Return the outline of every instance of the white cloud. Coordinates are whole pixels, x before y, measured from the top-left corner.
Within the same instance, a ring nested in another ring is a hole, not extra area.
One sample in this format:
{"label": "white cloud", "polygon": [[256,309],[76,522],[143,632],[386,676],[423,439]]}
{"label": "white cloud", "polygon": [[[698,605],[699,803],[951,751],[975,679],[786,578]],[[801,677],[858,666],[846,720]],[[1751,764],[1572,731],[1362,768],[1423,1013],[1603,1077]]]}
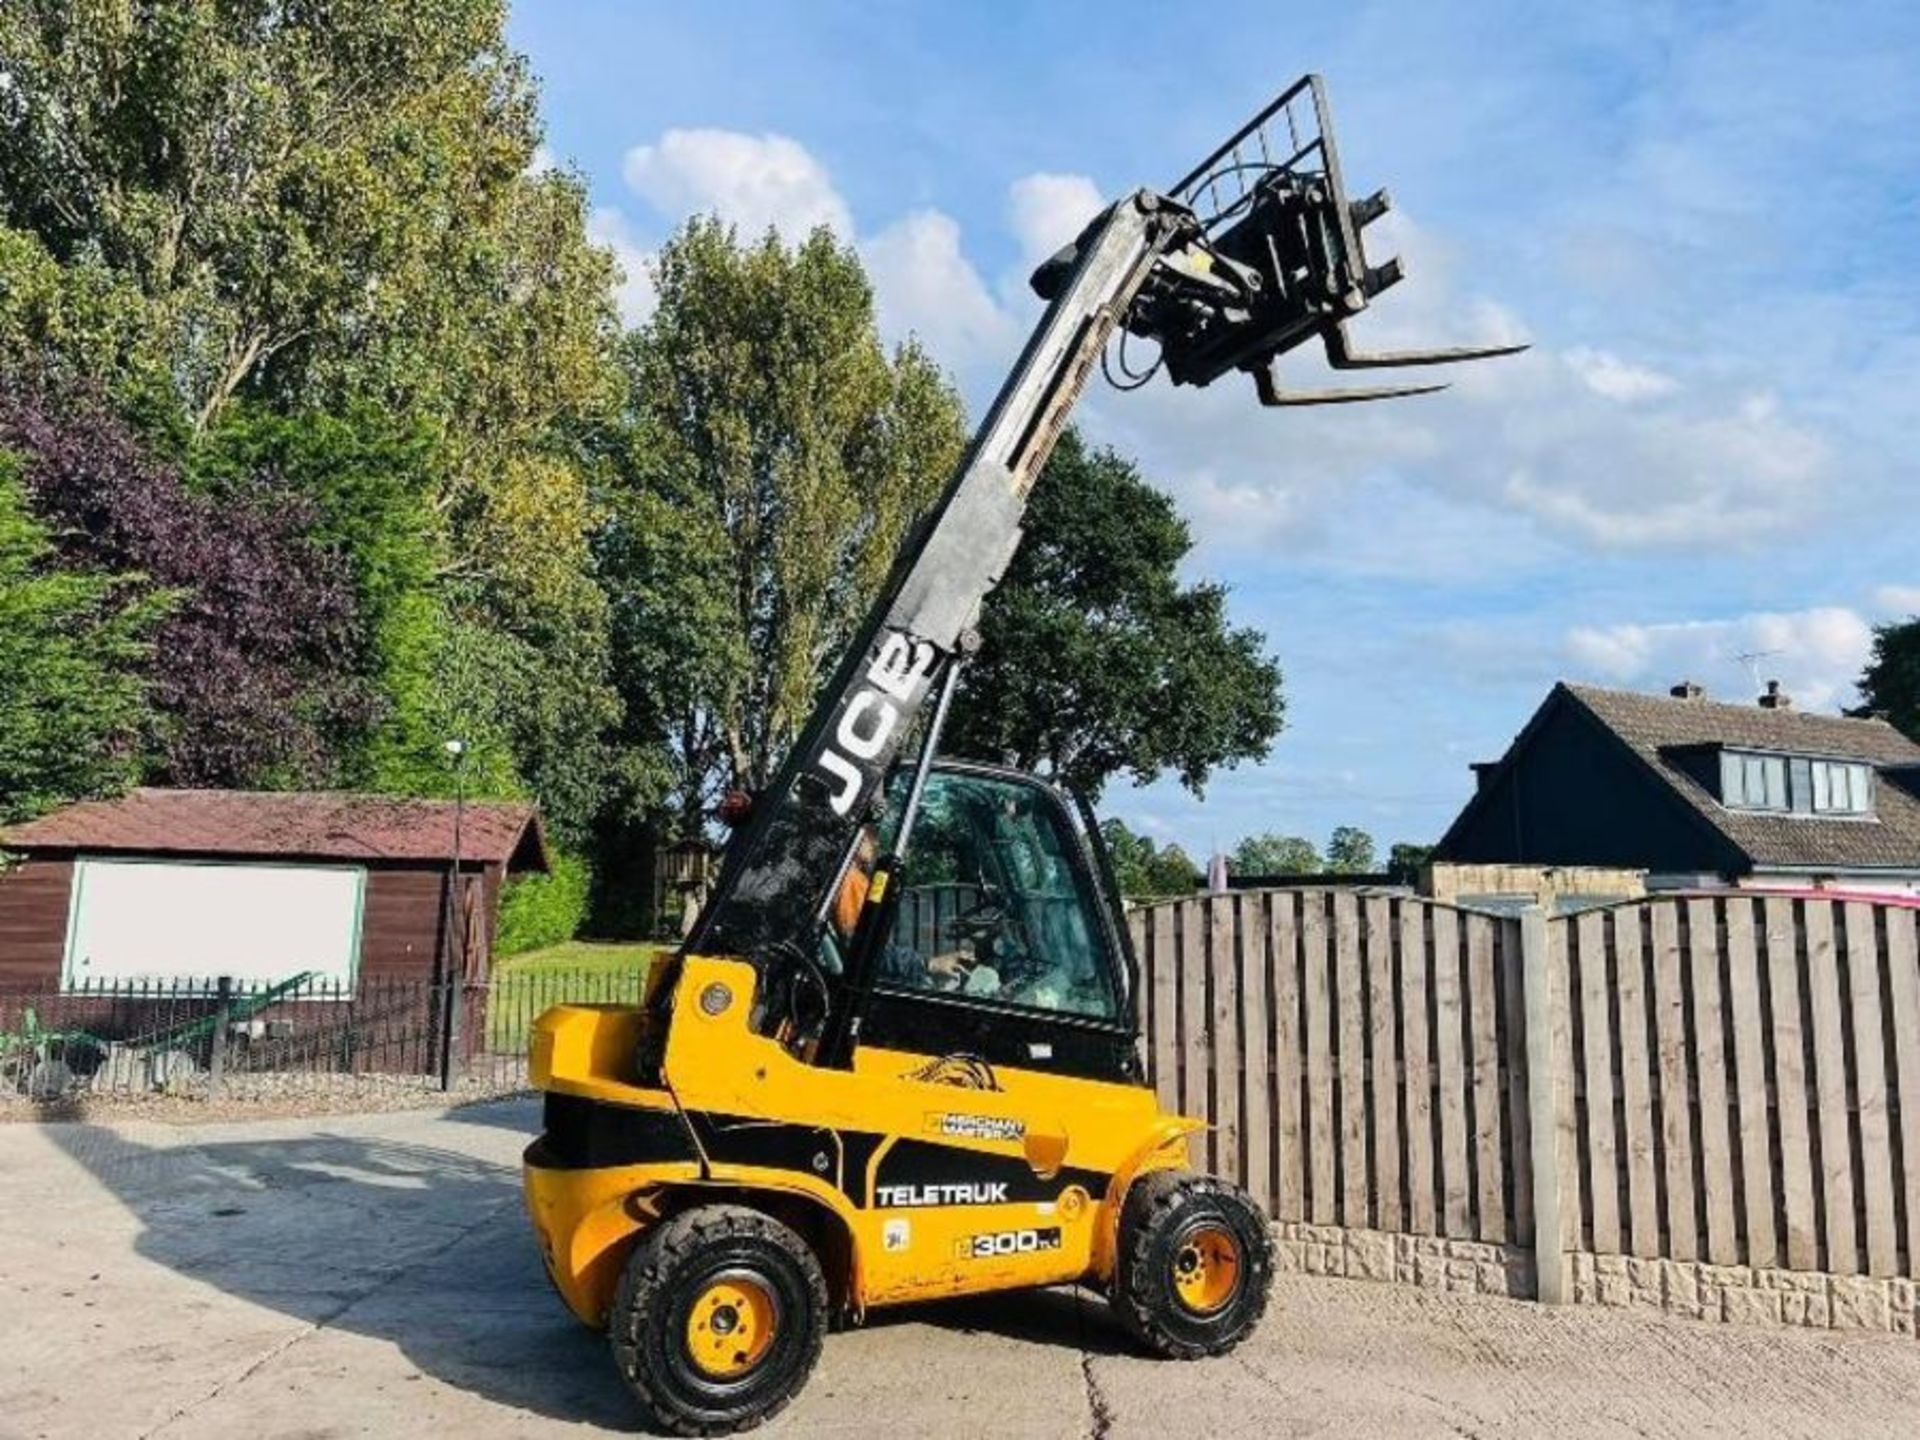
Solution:
{"label": "white cloud", "polygon": [[[1441,395],[1359,407],[1282,411],[1260,410],[1246,385],[1230,378],[1199,394],[1158,384],[1120,402],[1094,391],[1088,409],[1099,436],[1139,455],[1146,472],[1175,487],[1203,542],[1225,550],[1257,551],[1284,537],[1365,538],[1356,527],[1327,524],[1383,483],[1473,516],[1508,518],[1536,534],[1605,549],[1687,549],[1714,554],[1794,532],[1818,516],[1830,480],[1831,452],[1826,439],[1772,398],[1732,388],[1708,356],[1688,384],[1592,348],[1539,348],[1523,355],[1433,370],[1358,377],[1325,370],[1307,348],[1281,362],[1287,382],[1302,389],[1382,378],[1445,379],[1453,387]],[[1448,246],[1401,216],[1391,214],[1369,233],[1374,260],[1398,251],[1410,258],[1409,279],[1353,325],[1356,344],[1374,350],[1523,342],[1527,328],[1510,310],[1484,297],[1455,290]],[[1454,562],[1426,551],[1458,545],[1460,525],[1401,526],[1410,571],[1439,572]],[[1506,566],[1509,556],[1477,548],[1491,569]],[[1206,488],[1187,491],[1203,464]],[[1218,504],[1220,490],[1236,497],[1231,507]]]}
{"label": "white cloud", "polygon": [[1155,811],[1135,811],[1132,820],[1132,826],[1138,831],[1160,840],[1171,839],[1174,834],[1174,826],[1164,817]]}
{"label": "white cloud", "polygon": [[[1018,339],[1016,322],[998,303],[965,254],[958,223],[935,208],[912,211],[870,235],[857,237],[851,214],[825,166],[798,141],[776,134],[752,135],[733,131],[676,129],[628,151],[623,169],[627,183],[672,224],[699,213],[716,214],[752,239],[771,227],[791,244],[822,224],[859,248],[874,287],[878,324],[889,341],[917,334],[941,365],[961,370],[998,363],[1013,353]],[[651,313],[654,299],[650,281],[634,281],[647,257],[633,241],[616,211],[596,212],[597,239],[615,249],[630,274],[622,308],[631,320]]]}
{"label": "white cloud", "polygon": [[1022,263],[1028,270],[1074,239],[1083,227],[1107,204],[1098,186],[1086,175],[1035,173],[1018,179],[1009,187],[1008,216],[1013,234],[1020,247]]}
{"label": "white cloud", "polygon": [[[1409,575],[1458,574],[1462,530],[1493,523],[1508,541],[1554,536],[1600,548],[1723,551],[1796,530],[1815,514],[1831,468],[1827,441],[1771,398],[1735,390],[1708,356],[1683,380],[1592,346],[1573,346],[1436,372],[1454,384],[1447,394],[1395,404],[1308,412],[1260,409],[1248,385],[1229,378],[1206,392],[1176,391],[1161,381],[1120,400],[1095,387],[1083,413],[1094,436],[1139,457],[1145,471],[1174,490],[1204,546],[1245,552],[1293,539],[1337,570],[1382,572],[1384,556],[1369,527],[1338,523],[1359,496],[1410,495],[1424,518],[1392,527]],[[985,402],[1033,309],[1012,280],[996,291],[969,260],[958,223],[937,209],[918,209],[860,237],[826,167],[797,141],[781,135],[678,128],[627,152],[626,180],[669,220],[708,210],[753,232],[771,225],[792,240],[819,223],[856,242],[871,272],[883,334],[919,334],[939,362],[957,371],[976,404]],[[1527,328],[1508,308],[1455,286],[1456,262],[1444,241],[1395,212],[1369,231],[1375,260],[1395,251],[1409,258],[1410,279],[1355,325],[1356,342],[1373,349],[1519,342]],[[1025,269],[1076,233],[1102,202],[1087,176],[1032,173],[1009,186],[1006,215]],[[642,278],[644,251],[609,218],[598,231],[630,271],[622,308],[632,317],[651,311],[652,287]],[[1289,384],[1350,384],[1355,377],[1316,372],[1318,356],[1302,351],[1285,359]],[[1476,547],[1493,572],[1520,564],[1504,544],[1497,555]],[[1369,552],[1346,565],[1334,551],[1357,546]]]}
{"label": "white cloud", "polygon": [[1823,437],[1786,417],[1771,396],[1700,397],[1693,405],[1623,413],[1610,404],[1585,403],[1562,387],[1542,385],[1498,417],[1510,470],[1500,490],[1505,498],[1550,526],[1605,547],[1700,547],[1717,550],[1790,531],[1805,521],[1818,502],[1830,459]]}
{"label": "white cloud", "polygon": [[1305,523],[1299,494],[1266,488],[1249,478],[1224,477],[1219,469],[1208,464],[1173,472],[1155,474],[1154,478],[1177,493],[1182,515],[1189,520],[1204,545],[1223,535],[1271,537],[1291,532]]}
{"label": "white cloud", "polygon": [[552,150],[546,144],[538,144],[529,159],[524,173],[530,178],[538,178],[557,168],[558,162]]}
{"label": "white cloud", "polygon": [[1568,562],[1567,548],[1545,539],[1527,517],[1488,504],[1459,501],[1398,478],[1363,481],[1350,490],[1320,528],[1326,543],[1296,558],[1295,565],[1342,578],[1413,582],[1471,588],[1503,584],[1521,575],[1555,571]]}
{"label": "white cloud", "polygon": [[771,226],[792,242],[823,224],[845,238],[854,232],[849,208],[832,184],[825,167],[799,142],[775,133],[756,135],[716,129],[669,129],[654,144],[635,146],[626,153],[622,173],[628,186],[666,216],[675,220],[695,213],[714,213],[752,239]]}
{"label": "white cloud", "polygon": [[[1607,627],[1578,627],[1566,637],[1566,649],[1574,663],[1607,679],[1623,682],[1641,678],[1650,667],[1656,632],[1655,628],[1642,625],[1623,624]],[[1678,625],[1665,627],[1671,635],[1688,635],[1690,627]]]}
{"label": "white cloud", "polygon": [[1014,322],[998,305],[963,252],[959,227],[952,218],[934,209],[912,212],[860,245],[874,288],[881,332],[895,338],[911,333],[920,337],[937,361],[954,367],[1010,353],[1015,339]]}
{"label": "white cloud", "polygon": [[1793,612],[1759,612],[1729,619],[1576,627],[1565,636],[1566,657],[1585,675],[1608,682],[1663,687],[1686,677],[1702,681],[1721,698],[1745,699],[1753,688],[1753,665],[1763,679],[1778,678],[1802,708],[1827,709],[1854,702],[1854,685],[1871,651],[1871,626],[1851,608],[1828,606]]}
{"label": "white cloud", "polygon": [[622,280],[615,294],[622,319],[630,326],[641,324],[652,314],[657,300],[652,273],[652,256],[636,240],[624,215],[610,206],[593,209],[588,219],[587,232],[590,240],[610,250],[622,272]]}
{"label": "white cloud", "polygon": [[1679,384],[1671,377],[1648,368],[1635,366],[1606,351],[1577,346],[1565,352],[1563,358],[1579,379],[1593,392],[1610,399],[1627,402],[1656,398],[1673,393]]}
{"label": "white cloud", "polygon": [[1920,615],[1920,586],[1890,584],[1877,587],[1873,597],[1876,608],[1882,612],[1902,617]]}

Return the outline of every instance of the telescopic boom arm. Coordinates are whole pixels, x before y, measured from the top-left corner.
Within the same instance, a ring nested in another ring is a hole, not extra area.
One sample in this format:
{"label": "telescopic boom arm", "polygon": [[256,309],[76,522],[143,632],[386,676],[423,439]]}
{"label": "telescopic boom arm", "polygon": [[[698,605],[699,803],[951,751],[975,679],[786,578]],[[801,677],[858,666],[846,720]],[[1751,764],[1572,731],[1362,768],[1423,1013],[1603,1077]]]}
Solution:
{"label": "telescopic boom arm", "polygon": [[843,858],[930,693],[936,691],[1017,547],[1027,496],[1092,369],[1164,247],[1192,222],[1185,214],[1144,191],[1113,206],[1100,218],[1068,285],[1053,302],[986,417],[953,481],[904,546],[878,600],[772,784],[759,797],[728,850],[718,885],[686,943],[692,953],[754,956],[783,941],[805,945]]}
{"label": "telescopic boom arm", "polygon": [[[1508,353],[1520,347],[1360,356],[1349,347],[1344,323],[1402,275],[1397,260],[1369,268],[1358,232],[1388,207],[1384,192],[1358,204],[1346,201],[1320,80],[1310,75],[1285,92],[1167,195],[1142,189],[1112,205],[1034,275],[1035,289],[1051,302],[944,492],[907,539],[881,592],[776,777],[759,796],[728,848],[717,885],[686,942],[687,953],[744,957],[764,971],[780,952],[809,956],[858,830],[873,816],[877,794],[931,697],[948,693],[949,672],[972,646],[980,608],[1016,552],[1028,496],[1088,379],[1118,331],[1154,341],[1175,384],[1207,385],[1230,369],[1251,372],[1263,404],[1335,403],[1425,392],[1431,385],[1302,394],[1281,389],[1271,368],[1278,355],[1318,337],[1336,367],[1428,364]],[[929,757],[939,741],[931,732],[922,741]]]}

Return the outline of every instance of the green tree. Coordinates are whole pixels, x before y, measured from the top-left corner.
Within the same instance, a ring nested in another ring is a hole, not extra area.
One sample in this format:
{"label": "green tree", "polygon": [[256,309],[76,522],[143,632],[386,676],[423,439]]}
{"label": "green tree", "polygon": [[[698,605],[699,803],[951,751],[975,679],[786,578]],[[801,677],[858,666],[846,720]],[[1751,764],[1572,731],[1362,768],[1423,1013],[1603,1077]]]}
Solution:
{"label": "green tree", "polygon": [[546,694],[554,648],[543,651],[498,624],[479,579],[444,572],[447,520],[434,502],[444,475],[445,449],[427,427],[360,406],[344,417],[308,410],[287,416],[252,402],[237,405],[188,448],[190,474],[197,487],[216,496],[243,493],[262,476],[310,501],[315,518],[304,533],[307,542],[337,556],[352,576],[358,642],[345,667],[375,690],[379,703],[337,755],[339,779],[346,784],[399,794],[451,795],[457,779],[443,747],[450,738],[465,741],[460,784],[472,795],[506,798],[538,794],[554,831],[576,844],[584,835],[603,796],[608,761],[597,733],[556,745],[542,744],[543,727],[609,728],[615,719],[609,690]]}
{"label": "green tree", "polygon": [[[444,617],[436,574],[444,543],[444,523],[431,502],[438,484],[439,452],[428,430],[364,407],[348,418],[309,410],[286,416],[253,402],[232,406],[217,425],[189,446],[187,474],[197,488],[222,499],[242,495],[263,476],[309,501],[313,517],[304,534],[308,542],[339,558],[351,577],[356,613],[356,644],[346,663],[375,689],[379,701],[362,732],[346,740],[338,757],[340,778],[351,785],[429,794],[392,771],[392,737],[416,729],[440,679],[434,658],[443,640]],[[431,739],[429,761],[442,767],[444,733]]]}
{"label": "green tree", "polygon": [[1871,657],[1858,683],[1863,704],[1849,713],[1861,717],[1881,715],[1910,738],[1920,740],[1920,616],[1875,626]]}
{"label": "green tree", "polygon": [[1122,772],[1143,783],[1170,769],[1197,794],[1215,768],[1264,756],[1284,717],[1280,674],[1259,632],[1228,624],[1225,589],[1215,584],[1182,585],[1178,571],[1193,542],[1171,501],[1112,450],[1088,448],[1071,429],[1061,439],[1032,494],[1024,539],[1003,583],[983,607],[981,655],[969,665],[945,744],[952,751],[995,757],[1050,774],[1092,795]]}
{"label": "green tree", "polygon": [[172,598],[152,591],[136,599],[127,577],[53,568],[54,548],[47,528],[28,511],[19,458],[0,450],[0,677],[0,821],[19,820],[72,800],[121,790],[137,779],[143,738],[151,723],[142,668],[150,652],[152,633]]}
{"label": "green tree", "polygon": [[110,383],[126,407],[162,430],[178,417],[179,401],[173,387],[163,313],[134,284],[89,253],[63,265],[36,235],[0,224],[0,350],[11,370],[34,369],[51,385],[64,391],[82,383]]}
{"label": "green tree", "polygon": [[587,912],[591,876],[581,859],[561,850],[553,853],[551,873],[521,875],[509,880],[503,888],[493,948],[495,957],[506,957],[570,940],[578,933]]}
{"label": "green tree", "polygon": [[1176,842],[1170,842],[1155,852],[1146,870],[1147,893],[1156,896],[1185,895],[1198,888],[1202,881],[1201,869]]}
{"label": "green tree", "polygon": [[1331,833],[1326,852],[1326,871],[1337,874],[1371,873],[1376,869],[1376,846],[1372,836],[1365,831],[1352,826],[1339,826]]}
{"label": "green tree", "polygon": [[34,511],[49,524],[61,565],[74,570],[138,576],[173,593],[176,601],[156,634],[148,674],[150,699],[161,721],[149,757],[152,775],[172,784],[289,786],[333,782],[340,745],[364,724],[373,696],[357,666],[359,620],[352,585],[339,556],[311,541],[317,507],[269,473],[243,473],[216,490],[195,486],[177,465],[157,459],[138,434],[91,396],[59,397],[0,376],[0,443],[16,454]]}
{"label": "green tree", "polygon": [[1151,894],[1151,865],[1157,850],[1152,839],[1132,831],[1119,817],[1110,817],[1101,822],[1100,829],[1117,885],[1123,896],[1131,898]]}
{"label": "green tree", "polygon": [[1243,876],[1313,874],[1322,871],[1323,861],[1316,847],[1303,837],[1267,832],[1242,838],[1230,856],[1232,874]]}
{"label": "green tree", "polygon": [[[620,414],[613,260],[585,238],[585,191],[577,175],[529,169],[540,137],[535,84],[504,38],[505,0],[182,0],[159,6],[19,0],[0,14],[0,344],[56,378],[79,375],[101,385],[164,447],[218,476],[234,423],[315,486],[375,615],[366,630],[388,701],[384,720],[339,763],[368,783],[413,790],[449,783],[440,743],[452,733],[503,747],[470,757],[470,778],[495,789],[533,788],[560,834],[578,840],[624,778],[621,756],[607,745],[619,703],[608,682],[608,611],[591,569],[590,435]],[[431,464],[398,463],[394,447],[431,437]],[[261,436],[262,415],[282,417],[294,430]],[[405,494],[372,492],[404,473]]]}
{"label": "green tree", "polygon": [[1387,870],[1397,879],[1409,884],[1417,878],[1422,868],[1430,862],[1435,847],[1430,844],[1419,844],[1408,842],[1396,842],[1391,846]]}
{"label": "green tree", "polygon": [[584,244],[578,182],[565,175],[526,173],[539,138],[536,91],[523,61],[504,43],[505,0],[237,0],[179,0],[156,6],[21,0],[0,9],[0,46],[10,83],[0,94],[0,218],[36,236],[61,265],[100,265],[139,291],[162,330],[171,376],[192,422],[204,429],[238,395],[365,397],[517,432],[611,380],[602,331],[610,325],[610,259]]}
{"label": "green tree", "polygon": [[658,310],[627,346],[632,431],[621,451],[600,556],[604,584],[615,598],[616,673],[630,719],[669,750],[672,799],[690,830],[716,787],[762,785],[808,715],[824,671],[836,658],[884,578],[907,526],[945,481],[961,449],[963,422],[958,398],[924,354],[910,343],[888,356],[876,335],[870,287],[857,257],[822,228],[791,249],[771,233],[749,245],[715,220],[693,220],[662,249],[657,261]]}
{"label": "green tree", "polygon": [[1101,823],[1101,834],[1108,851],[1116,882],[1123,896],[1129,899],[1144,899],[1190,893],[1201,880],[1199,869],[1175,842],[1160,849],[1151,838],[1134,832],[1117,817],[1110,817]]}
{"label": "green tree", "polygon": [[657,472],[653,484],[617,488],[609,497],[596,545],[611,605],[614,671],[623,699],[621,738],[634,773],[632,821],[643,821],[651,804],[671,799],[677,812],[674,827],[682,837],[700,834],[705,816],[732,775],[724,726],[751,662],[728,588],[716,582],[732,557],[727,533],[697,490],[670,474]]}

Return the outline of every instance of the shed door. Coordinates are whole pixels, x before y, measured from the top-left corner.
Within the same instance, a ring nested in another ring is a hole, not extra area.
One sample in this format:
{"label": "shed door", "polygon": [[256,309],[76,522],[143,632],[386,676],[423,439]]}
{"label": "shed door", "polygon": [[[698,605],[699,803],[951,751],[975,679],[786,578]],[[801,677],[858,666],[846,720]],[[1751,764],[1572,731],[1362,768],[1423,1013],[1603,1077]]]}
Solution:
{"label": "shed door", "polygon": [[165,862],[82,858],[76,865],[64,974],[66,986],[114,984],[127,981],[232,978],[241,984],[268,984],[310,971],[323,983],[351,986],[357,969],[365,871],[357,867]]}

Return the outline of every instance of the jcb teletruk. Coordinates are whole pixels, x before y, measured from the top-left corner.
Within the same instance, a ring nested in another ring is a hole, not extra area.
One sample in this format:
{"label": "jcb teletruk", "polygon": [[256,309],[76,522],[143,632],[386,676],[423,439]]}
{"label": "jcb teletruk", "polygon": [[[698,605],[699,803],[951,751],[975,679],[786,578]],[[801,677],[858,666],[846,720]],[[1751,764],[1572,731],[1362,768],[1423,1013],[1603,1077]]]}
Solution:
{"label": "jcb teletruk", "polygon": [[560,1006],[539,1019],[531,1063],[545,1102],[544,1134],[525,1154],[525,1193],[550,1275],[579,1318],[609,1331],[619,1372],[659,1422],[682,1434],[719,1434],[764,1420],[800,1390],[831,1321],[910,1301],[1076,1282],[1100,1288],[1120,1321],[1149,1352],[1177,1358],[1223,1353],[1247,1335],[1266,1307],[1273,1260],[1266,1220],[1235,1185],[1187,1169],[1193,1121],[1161,1110],[1138,1058],[1138,974],[1090,812],[1044,779],[935,756],[981,605],[1014,554],[1029,493],[1082,388],[1113,342],[1123,372],[1128,339],[1151,343],[1174,384],[1206,385],[1229,371],[1250,372],[1265,405],[1338,403],[1434,390],[1433,384],[1299,393],[1280,386],[1277,356],[1316,337],[1336,368],[1426,364],[1506,353],[1504,349],[1362,355],[1349,342],[1345,324],[1402,275],[1398,261],[1368,264],[1360,232],[1389,207],[1385,194],[1347,199],[1319,79],[1290,88],[1171,189],[1121,197],[1033,277],[1048,307],[953,478],[914,533],[782,768],[734,832],[716,888],[681,952],[656,967],[641,1006]]}

